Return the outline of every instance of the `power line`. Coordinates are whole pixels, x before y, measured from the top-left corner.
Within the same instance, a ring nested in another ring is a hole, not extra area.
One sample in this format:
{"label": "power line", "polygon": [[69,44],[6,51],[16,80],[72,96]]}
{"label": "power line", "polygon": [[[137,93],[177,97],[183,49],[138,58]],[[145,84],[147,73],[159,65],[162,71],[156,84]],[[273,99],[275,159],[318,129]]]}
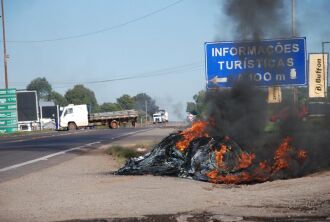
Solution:
{"label": "power line", "polygon": [[[65,85],[86,84],[95,84],[111,82],[129,80],[134,79],[149,78],[167,75],[185,73],[194,71],[201,70],[204,65],[203,63],[199,62],[195,62],[191,63],[178,66],[171,67],[163,69],[151,71],[152,72],[145,72],[137,74],[131,75],[122,76],[117,78],[108,79],[92,81],[76,82],[52,82],[53,85],[61,85],[63,86],[55,87],[53,88],[66,88],[68,87],[63,85]],[[29,84],[26,82],[11,82],[11,84],[18,85]]]}
{"label": "power line", "polygon": [[[168,75],[179,74],[201,70],[203,69],[203,64],[198,64],[200,65],[196,65],[184,68],[174,69],[170,70],[170,69],[142,74],[122,77],[110,79],[93,81],[78,82],[64,83],[61,84],[68,84],[72,85],[79,84],[84,84],[88,85],[93,84],[98,84],[112,82],[128,80],[137,79],[150,78]],[[62,86],[60,87],[53,87],[56,88],[65,88],[68,86]]]}
{"label": "power line", "polygon": [[204,66],[200,63],[191,63],[189,64],[184,65],[158,70],[157,70],[150,72],[140,73],[136,75],[122,76],[122,77],[104,80],[92,81],[83,82],[83,84],[91,84],[100,83],[117,81],[121,80],[136,79],[142,78],[153,77],[171,74],[178,73],[187,72],[185,71],[190,71],[193,69],[198,68]]}
{"label": "power line", "polygon": [[67,36],[57,38],[38,40],[10,40],[6,42],[15,43],[43,43],[50,42],[67,40],[81,38],[90,36],[109,31],[120,28],[127,25],[131,24],[144,19],[151,16],[161,12],[165,10],[178,4],[185,0],[178,0],[174,2],[164,7],[163,7],[151,12],[144,15],[128,21],[109,27],[102,29],[90,32],[75,35]]}

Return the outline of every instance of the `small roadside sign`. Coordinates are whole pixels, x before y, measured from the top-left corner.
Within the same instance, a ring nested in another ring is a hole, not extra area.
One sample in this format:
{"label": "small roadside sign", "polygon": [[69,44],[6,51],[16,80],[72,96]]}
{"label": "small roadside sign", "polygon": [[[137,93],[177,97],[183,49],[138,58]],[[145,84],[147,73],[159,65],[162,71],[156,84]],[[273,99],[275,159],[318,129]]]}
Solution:
{"label": "small roadside sign", "polygon": [[16,132],[18,127],[17,124],[17,106],[16,89],[0,89],[0,133],[9,133]]}
{"label": "small roadside sign", "polygon": [[267,102],[270,103],[281,103],[282,101],[282,97],[281,88],[277,86],[273,87],[268,87],[268,97]]}
{"label": "small roadside sign", "polygon": [[322,98],[327,97],[328,75],[328,55],[326,52],[325,54],[319,53],[310,53],[309,56],[309,97],[312,98]]}

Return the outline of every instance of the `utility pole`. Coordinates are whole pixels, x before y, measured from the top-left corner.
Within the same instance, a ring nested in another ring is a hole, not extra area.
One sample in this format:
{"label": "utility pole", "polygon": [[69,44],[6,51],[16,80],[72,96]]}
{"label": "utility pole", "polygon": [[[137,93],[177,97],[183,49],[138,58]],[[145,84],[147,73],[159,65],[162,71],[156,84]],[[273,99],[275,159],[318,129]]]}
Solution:
{"label": "utility pole", "polygon": [[145,100],[145,111],[146,115],[145,118],[146,118],[145,122],[147,125],[147,110],[148,112],[147,105],[147,100]]}
{"label": "utility pole", "polygon": [[3,37],[3,41],[4,57],[4,66],[5,82],[5,87],[7,90],[8,86],[8,82],[7,65],[7,58],[6,47],[5,30],[4,9],[3,1],[5,0],[1,0],[2,16],[1,14],[2,19],[2,23]]}
{"label": "utility pole", "polygon": [[296,8],[295,10],[296,6],[296,1],[294,0],[292,0],[292,37],[295,37],[296,35],[296,31],[295,20]]}

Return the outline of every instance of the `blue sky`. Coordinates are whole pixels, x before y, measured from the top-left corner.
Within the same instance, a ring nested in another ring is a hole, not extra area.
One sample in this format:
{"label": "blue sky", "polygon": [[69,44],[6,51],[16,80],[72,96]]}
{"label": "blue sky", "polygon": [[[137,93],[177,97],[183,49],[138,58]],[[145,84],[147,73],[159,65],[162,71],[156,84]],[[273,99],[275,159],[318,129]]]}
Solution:
{"label": "blue sky", "polygon": [[[119,0],[4,0],[6,25],[7,51],[9,55],[8,65],[9,87],[23,89],[33,79],[39,77],[46,77],[56,91],[63,94],[74,85],[81,83],[95,92],[99,104],[105,102],[115,102],[115,99],[124,94],[134,95],[138,93],[145,92],[155,99],[160,107],[170,111],[170,118],[174,119],[185,118],[186,101],[192,101],[192,96],[205,87],[204,52],[204,43],[216,40],[234,40],[233,25],[230,19],[223,12],[221,7],[225,1],[207,0]],[[330,0],[297,0],[297,23],[299,36],[306,36],[308,52],[321,52],[321,41],[330,41]],[[64,40],[37,42],[41,40],[51,40],[91,33],[104,29],[108,30],[78,38],[73,38]],[[99,83],[87,83],[93,81],[112,80],[133,76],[149,76],[149,77]],[[144,18],[144,16],[168,6],[174,3],[174,5]],[[1,52],[0,61],[0,72],[3,73],[3,56]],[[4,87],[4,76],[0,73],[0,87]],[[286,1],[290,14],[290,1]],[[327,44],[326,51],[330,50]]]}

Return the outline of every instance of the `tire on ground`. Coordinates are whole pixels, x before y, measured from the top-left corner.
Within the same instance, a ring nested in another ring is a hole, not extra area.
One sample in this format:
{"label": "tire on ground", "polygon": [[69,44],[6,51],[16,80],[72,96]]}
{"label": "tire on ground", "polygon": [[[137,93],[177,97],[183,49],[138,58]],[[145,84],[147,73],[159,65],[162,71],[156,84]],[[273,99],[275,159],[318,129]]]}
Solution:
{"label": "tire on ground", "polygon": [[74,122],[70,122],[68,125],[68,130],[71,131],[77,130],[77,127],[75,123]]}

